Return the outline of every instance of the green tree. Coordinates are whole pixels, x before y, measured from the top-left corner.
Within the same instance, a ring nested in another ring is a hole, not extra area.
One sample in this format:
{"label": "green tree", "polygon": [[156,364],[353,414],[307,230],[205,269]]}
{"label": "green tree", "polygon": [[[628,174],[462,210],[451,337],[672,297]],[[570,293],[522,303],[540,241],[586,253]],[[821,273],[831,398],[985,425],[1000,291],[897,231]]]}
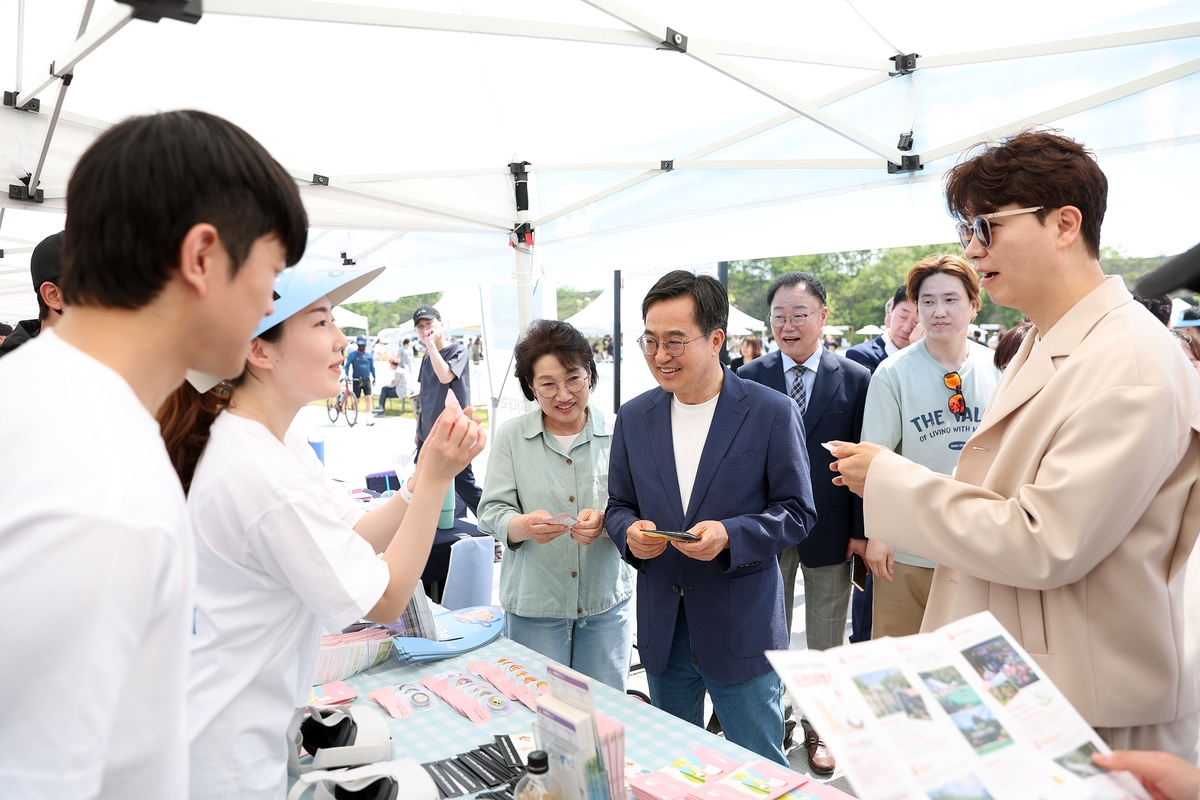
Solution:
{"label": "green tree", "polygon": [[602,290],[598,289],[592,290],[580,290],[570,286],[560,285],[557,289],[557,297],[558,319],[565,320],[577,313],[588,305],[600,295]]}
{"label": "green tree", "polygon": [[370,301],[342,304],[345,308],[353,312],[367,317],[370,330],[374,332],[388,328],[398,327],[406,322],[410,322],[413,312],[422,304],[436,305],[442,296],[441,292],[430,293],[401,297],[394,301]]}

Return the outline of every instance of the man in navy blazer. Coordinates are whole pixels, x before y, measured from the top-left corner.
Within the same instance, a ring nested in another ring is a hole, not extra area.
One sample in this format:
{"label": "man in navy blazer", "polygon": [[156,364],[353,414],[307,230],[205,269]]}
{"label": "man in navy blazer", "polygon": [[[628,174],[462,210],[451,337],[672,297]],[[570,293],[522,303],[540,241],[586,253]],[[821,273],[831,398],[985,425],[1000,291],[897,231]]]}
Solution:
{"label": "man in navy blazer", "polygon": [[[616,419],[610,456],[606,529],[625,559],[638,570],[638,642],[654,705],[702,727],[704,691],[708,691],[728,739],[785,766],[782,684],[764,656],[765,650],[789,648],[778,554],[802,542],[815,520],[802,422],[796,404],[780,393],[741,379],[723,367],[719,357],[729,310],[725,290],[714,278],[677,270],[660,279],[642,302],[645,333],[638,341],[660,388],[646,392],[622,407]],[[700,537],[695,543],[669,542],[643,531],[688,531]]]}
{"label": "man in navy blazer", "polygon": [[[823,476],[834,459],[820,444],[833,440],[859,442],[870,372],[864,367],[823,349],[821,339],[828,312],[825,288],[813,274],[792,271],[776,278],[767,291],[771,325],[779,350],[749,362],[738,370],[739,377],[762,384],[792,398],[803,415],[808,457],[813,474]],[[792,624],[792,608],[797,571],[802,565],[804,574],[807,648],[820,651],[843,644],[851,594],[848,560],[852,549],[864,556],[866,543],[861,499],[830,481],[817,479],[812,484],[817,521],[803,542],[781,554],[780,563],[784,583],[788,631]],[[812,728],[805,724],[805,742],[811,770],[822,775],[832,773],[836,766],[832,755]]]}
{"label": "man in navy blazer", "polygon": [[912,332],[919,320],[915,304],[908,299],[905,286],[901,285],[889,303],[890,309],[885,316],[884,333],[876,338],[849,348],[846,353],[846,358],[863,365],[872,373],[884,359],[909,345]]}

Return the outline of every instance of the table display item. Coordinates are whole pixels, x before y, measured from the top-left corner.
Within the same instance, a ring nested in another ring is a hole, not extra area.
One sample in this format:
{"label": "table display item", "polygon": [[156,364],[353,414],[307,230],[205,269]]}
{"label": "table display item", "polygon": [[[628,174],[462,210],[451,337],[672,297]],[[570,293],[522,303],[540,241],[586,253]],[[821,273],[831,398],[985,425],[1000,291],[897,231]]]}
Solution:
{"label": "table display item", "polygon": [[325,708],[310,706],[308,715],[299,727],[299,738],[305,752],[312,756],[311,764],[300,764],[299,753],[293,749],[294,761],[289,760],[289,769],[295,774],[302,774],[310,771],[360,766],[394,759],[394,746],[392,736],[386,721],[379,713],[366,706],[351,706],[347,708]]}
{"label": "table display item", "polygon": [[352,797],[360,800],[438,800],[439,794],[438,787],[415,759],[407,758],[401,760],[370,764],[352,769],[334,770],[315,770],[302,775],[293,785],[287,796],[288,800],[301,800],[310,788],[314,789],[313,796],[318,800]]}
{"label": "table display item", "polygon": [[680,757],[658,770],[629,778],[629,784],[637,800],[682,800],[694,790],[716,781],[741,766],[740,762],[707,747],[701,746]]}
{"label": "table display item", "polygon": [[399,719],[426,712],[438,707],[440,704],[435,694],[421,685],[413,683],[404,683],[368,692],[368,698],[378,703],[394,718]]}
{"label": "table display item", "polygon": [[540,749],[530,754],[527,774],[520,779],[514,790],[514,800],[559,800],[558,796],[553,792],[549,777],[548,755]]}
{"label": "table display item", "polygon": [[437,639],[397,637],[393,642],[398,657],[406,663],[419,663],[447,658],[469,652],[490,643],[500,636],[504,628],[504,613],[500,608],[491,606],[477,606],[453,611],[444,610],[432,615]]}
{"label": "table display item", "polygon": [[315,685],[344,680],[358,673],[384,662],[393,652],[392,638],[395,634],[384,626],[365,624],[360,624],[348,627],[343,633],[323,636],[314,681]]}
{"label": "table display item", "polygon": [[501,658],[494,661],[479,661],[467,663],[468,670],[482,677],[502,692],[510,699],[519,701],[536,713],[536,701],[538,697],[549,692],[549,684],[545,679],[532,673],[522,666],[509,659]]}
{"label": "table display item", "polygon": [[358,695],[342,681],[328,683],[314,686],[311,691],[308,705],[325,707],[350,704]]}
{"label": "table display item", "polygon": [[549,755],[551,782],[560,800],[613,800],[612,789],[608,776],[596,716],[591,678],[561,665],[547,662],[546,669],[550,692],[537,700],[537,717],[533,726],[535,741]]}
{"label": "table display item", "polygon": [[447,759],[425,763],[421,766],[436,785],[441,798],[451,798],[488,789],[498,789],[476,795],[485,800],[513,800],[514,787],[525,775],[526,767],[516,756],[516,752],[508,735],[497,735],[494,742],[485,743],[472,750]]}
{"label": "table display item", "polygon": [[945,625],[932,633],[877,640],[820,651],[767,652],[767,656],[805,715],[827,740],[861,800],[943,797],[984,797],[999,800],[1035,797],[1070,798],[1100,797],[1117,800],[1149,797],[1131,774],[1102,770],[1090,757],[1096,752],[1107,754],[1111,750],[1056,687],[1043,670],[991,614],[985,611]]}

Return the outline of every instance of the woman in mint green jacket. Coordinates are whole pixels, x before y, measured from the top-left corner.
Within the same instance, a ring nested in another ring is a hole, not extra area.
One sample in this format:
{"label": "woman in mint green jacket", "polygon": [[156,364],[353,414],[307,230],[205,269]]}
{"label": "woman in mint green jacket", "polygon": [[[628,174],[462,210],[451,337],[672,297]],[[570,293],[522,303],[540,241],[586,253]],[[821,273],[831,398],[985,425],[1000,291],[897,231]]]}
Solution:
{"label": "woman in mint green jacket", "polygon": [[[540,407],[503,425],[493,440],[479,512],[479,527],[506,545],[502,564],[500,593],[509,638],[624,692],[633,640],[629,603],[633,588],[631,568],[621,559],[604,526],[612,426],[599,409],[587,403],[598,377],[592,351],[585,337],[570,324],[554,319],[534,321],[515,349],[515,374],[525,395]],[[546,521],[564,513],[578,521],[555,524]]]}

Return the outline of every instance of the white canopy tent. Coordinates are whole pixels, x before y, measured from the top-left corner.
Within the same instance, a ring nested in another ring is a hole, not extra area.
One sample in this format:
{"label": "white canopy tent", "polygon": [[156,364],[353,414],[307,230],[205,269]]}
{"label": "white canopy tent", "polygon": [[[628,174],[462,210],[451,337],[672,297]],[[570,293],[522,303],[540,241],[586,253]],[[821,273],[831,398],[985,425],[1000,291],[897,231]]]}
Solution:
{"label": "white canopy tent", "polygon": [[[971,144],[1040,123],[1060,127],[1095,150],[1112,186],[1103,240],[1138,256],[1181,250],[1195,243],[1200,199],[1183,176],[1200,174],[1200,8],[1197,2],[1096,0],[1060,3],[1008,0],[1000,14],[993,5],[931,0],[916,8],[883,0],[829,0],[819,3],[749,0],[735,5],[710,0],[420,0],[205,0],[198,24],[132,19],[135,7],[110,0],[0,0],[0,53],[0,79],[12,105],[0,109],[0,143],[14,176],[0,229],[0,319],[33,313],[27,254],[40,238],[61,227],[66,181],[79,155],[104,128],[132,114],[189,106],[222,114],[257,136],[300,182],[312,226],[308,257],[389,268],[356,299],[386,298],[466,284],[513,282],[520,324],[531,320],[533,283],[685,263],[942,242],[953,238],[939,189],[943,174]],[[187,0],[135,0],[139,13],[152,6],[176,14]],[[43,202],[21,199],[24,173],[36,174]]]}
{"label": "white canopy tent", "polygon": [[341,306],[335,306],[332,313],[335,324],[340,328],[347,328],[365,331],[369,333],[368,319],[364,316],[352,312]]}

